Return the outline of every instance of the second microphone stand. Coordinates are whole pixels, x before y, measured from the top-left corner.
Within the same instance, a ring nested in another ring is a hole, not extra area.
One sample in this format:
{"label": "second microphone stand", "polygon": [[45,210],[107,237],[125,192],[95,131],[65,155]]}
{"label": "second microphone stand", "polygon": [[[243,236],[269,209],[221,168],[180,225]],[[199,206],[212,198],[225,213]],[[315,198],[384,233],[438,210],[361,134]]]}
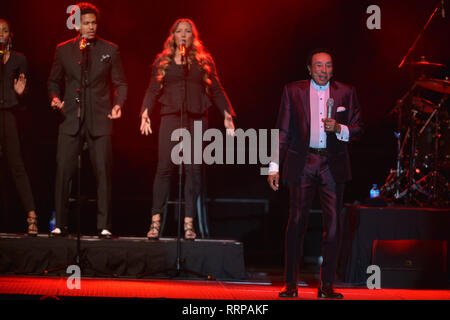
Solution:
{"label": "second microphone stand", "polygon": [[[149,273],[140,274],[139,277],[159,274],[163,273],[167,274],[171,278],[175,278],[180,277],[183,273],[192,275],[209,280],[213,280],[213,276],[199,273],[185,268],[181,256],[181,232],[182,210],[182,193],[183,171],[183,157],[181,157],[178,169],[178,190],[177,213],[178,222],[177,227],[176,256],[174,267]],[[181,54],[181,63],[183,66],[184,90],[184,97],[180,112],[180,125],[178,130],[182,130],[185,129],[185,121],[184,117],[187,109],[187,101],[188,93],[187,78],[189,74],[189,65],[185,55]],[[181,139],[180,144],[181,149],[184,153],[183,144],[184,142],[182,133],[180,136]],[[186,118],[186,123],[188,123],[190,119]]]}
{"label": "second microphone stand", "polygon": [[[86,41],[86,39],[82,37],[80,41],[81,61],[79,62],[81,71],[80,78],[80,86],[78,90],[79,97],[76,100],[78,107],[77,115],[78,119],[78,133],[82,139],[83,131],[82,133],[83,119],[82,115],[86,107],[86,89],[88,86],[88,64],[87,43],[82,44],[81,41]],[[79,150],[77,158],[77,195],[76,226],[77,230],[76,247],[76,254],[73,262],[80,268],[80,272],[82,275],[83,264],[81,252],[81,211],[83,198],[81,196],[81,181],[82,153],[85,148],[86,150],[86,142],[83,142],[83,147]],[[43,271],[45,275],[50,273],[64,269],[64,270],[71,265],[67,265],[49,269]]]}
{"label": "second microphone stand", "polygon": [[[182,272],[198,276],[202,278],[211,279],[211,276],[202,274],[185,268],[181,259],[181,232],[182,210],[182,192],[183,170],[183,162],[184,154],[182,158],[179,165],[178,176],[178,195],[177,216],[178,220],[177,231],[177,245],[175,267],[175,277],[181,276]],[[189,64],[186,58],[185,53],[181,55],[181,62],[183,66],[184,74],[184,97],[180,112],[180,130],[184,129],[185,125],[185,121],[184,116],[187,115],[187,102],[188,92],[187,79],[189,72]],[[184,153],[183,144],[184,142],[183,137],[180,133],[181,140],[180,146]],[[186,121],[187,125],[185,126],[189,127],[189,120],[187,117]]]}
{"label": "second microphone stand", "polygon": [[[80,135],[83,135],[82,129],[83,123],[83,118],[82,116],[83,112],[86,112],[86,104],[87,88],[89,85],[88,69],[89,65],[88,56],[89,43],[86,43],[85,47],[82,50],[80,45],[82,56],[81,69],[80,88],[80,92],[81,98],[79,102],[78,115],[79,124],[78,131]],[[77,256],[76,261],[78,266],[82,269],[81,254],[81,209],[83,202],[81,195],[81,180],[82,158],[82,153],[87,145],[85,141],[83,141],[83,147],[79,150],[78,157],[77,174],[78,178],[77,189]]]}

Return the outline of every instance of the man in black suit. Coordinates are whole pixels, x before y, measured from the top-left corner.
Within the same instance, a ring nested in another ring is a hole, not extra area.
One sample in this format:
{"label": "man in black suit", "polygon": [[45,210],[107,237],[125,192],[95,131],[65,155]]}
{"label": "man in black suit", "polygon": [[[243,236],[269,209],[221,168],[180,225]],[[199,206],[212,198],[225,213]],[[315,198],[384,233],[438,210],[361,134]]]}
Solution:
{"label": "man in black suit", "polygon": [[[48,88],[52,107],[61,111],[63,119],[59,131],[57,150],[57,164],[55,194],[56,226],[51,235],[65,235],[67,230],[67,218],[69,190],[70,181],[77,167],[77,158],[80,153],[85,141],[88,145],[90,158],[97,182],[97,227],[100,237],[111,238],[111,181],[112,149],[111,144],[112,120],[120,118],[127,93],[127,85],[121,63],[118,46],[102,39],[96,35],[99,12],[96,7],[88,3],[79,3],[81,22],[79,31],[80,35],[57,46],[54,61],[48,83]],[[63,80],[65,85],[64,95],[62,94]],[[110,82],[115,89],[112,95]],[[111,95],[114,100],[111,104]]]}
{"label": "man in black suit", "polygon": [[360,135],[362,131],[359,106],[354,88],[341,82],[330,81],[333,74],[333,62],[331,54],[327,50],[317,49],[311,53],[307,66],[312,79],[299,81],[287,84],[284,89],[278,118],[279,140],[279,163],[273,162],[269,170],[268,183],[275,192],[279,187],[279,167],[281,167],[282,179],[288,183],[290,195],[290,209],[285,242],[285,288],[280,292],[279,297],[297,297],[297,272],[303,249],[303,242],[307,227],[308,217],[316,189],[318,189],[323,213],[323,223],[324,229],[322,247],[323,262],[321,268],[321,280],[317,297],[339,299],[343,298],[342,294],[335,292],[333,286],[337,264],[341,226],[340,217],[343,204],[344,183],[351,179],[351,174],[347,143]]}

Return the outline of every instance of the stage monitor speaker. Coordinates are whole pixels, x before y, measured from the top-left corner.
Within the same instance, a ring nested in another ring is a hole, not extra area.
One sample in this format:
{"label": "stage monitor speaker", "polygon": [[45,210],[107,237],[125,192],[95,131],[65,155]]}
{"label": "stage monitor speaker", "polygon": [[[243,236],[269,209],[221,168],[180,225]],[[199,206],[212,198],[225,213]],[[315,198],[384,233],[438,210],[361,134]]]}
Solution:
{"label": "stage monitor speaker", "polygon": [[414,288],[431,289],[448,288],[447,265],[447,241],[433,240],[374,240],[372,248],[372,264],[380,267],[381,271],[381,288],[401,288],[410,289]]}

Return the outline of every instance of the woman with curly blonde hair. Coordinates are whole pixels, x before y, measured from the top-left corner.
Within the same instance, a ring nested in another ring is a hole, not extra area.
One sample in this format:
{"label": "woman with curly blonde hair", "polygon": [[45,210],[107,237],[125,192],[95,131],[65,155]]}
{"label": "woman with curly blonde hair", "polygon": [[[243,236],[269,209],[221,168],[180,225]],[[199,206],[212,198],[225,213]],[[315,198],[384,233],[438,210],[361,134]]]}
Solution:
{"label": "woman with curly blonde hair", "polygon": [[[171,134],[181,126],[193,133],[194,121],[202,121],[202,128],[206,127],[207,109],[214,104],[224,116],[224,124],[228,134],[234,130],[233,118],[235,114],[230,102],[218,78],[213,60],[199,39],[199,34],[194,24],[190,19],[177,19],[171,28],[162,52],[157,56],[153,64],[151,80],[144,99],[141,110],[141,134],[147,135],[152,133],[150,116],[158,102],[160,107],[161,122],[160,126],[157,170],[153,186],[153,194],[152,217],[150,229],[146,236],[150,239],[158,239],[161,225],[160,219],[166,205],[174,164],[171,160],[171,152],[177,141],[171,141]],[[201,165],[192,162],[184,165],[186,175],[184,191],[185,205],[184,232],[184,238],[191,240],[197,238],[192,224],[196,214],[195,202],[200,194],[201,186]],[[183,124],[179,123],[182,117]]]}

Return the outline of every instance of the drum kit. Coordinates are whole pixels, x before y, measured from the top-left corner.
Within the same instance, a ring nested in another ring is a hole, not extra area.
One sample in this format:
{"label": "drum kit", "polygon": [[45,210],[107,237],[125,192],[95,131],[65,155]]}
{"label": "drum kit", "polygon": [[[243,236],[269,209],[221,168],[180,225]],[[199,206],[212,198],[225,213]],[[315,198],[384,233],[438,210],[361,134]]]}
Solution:
{"label": "drum kit", "polygon": [[386,199],[409,205],[439,207],[450,206],[449,176],[450,168],[450,120],[447,100],[450,93],[450,82],[448,78],[440,79],[427,77],[427,71],[436,68],[440,69],[445,68],[444,64],[427,62],[424,56],[419,61],[406,63],[415,69],[420,69],[421,74],[413,83],[411,87],[397,103],[390,114],[397,114],[397,131],[395,135],[397,142],[397,155],[396,168],[391,170],[384,185],[380,189],[381,195]]}

